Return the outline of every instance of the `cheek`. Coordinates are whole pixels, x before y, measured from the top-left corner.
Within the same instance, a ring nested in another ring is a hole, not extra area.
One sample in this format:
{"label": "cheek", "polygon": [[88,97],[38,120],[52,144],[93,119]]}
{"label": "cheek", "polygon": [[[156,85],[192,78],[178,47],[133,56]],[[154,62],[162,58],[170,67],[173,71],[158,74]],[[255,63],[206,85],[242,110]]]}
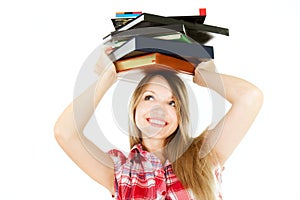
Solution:
{"label": "cheek", "polygon": [[136,107],[135,114],[135,120],[137,124],[140,124],[142,120],[147,112],[147,111],[146,107],[142,104],[141,103]]}
{"label": "cheek", "polygon": [[172,126],[169,128],[174,129],[173,131],[175,131],[175,129],[176,129],[179,124],[178,116],[176,111],[174,108],[172,111],[171,109],[168,113],[169,120],[171,123],[170,125]]}
{"label": "cheek", "polygon": [[173,109],[169,111],[168,114],[169,115],[171,119],[173,119],[174,122],[178,122],[178,118],[177,111],[174,109]]}

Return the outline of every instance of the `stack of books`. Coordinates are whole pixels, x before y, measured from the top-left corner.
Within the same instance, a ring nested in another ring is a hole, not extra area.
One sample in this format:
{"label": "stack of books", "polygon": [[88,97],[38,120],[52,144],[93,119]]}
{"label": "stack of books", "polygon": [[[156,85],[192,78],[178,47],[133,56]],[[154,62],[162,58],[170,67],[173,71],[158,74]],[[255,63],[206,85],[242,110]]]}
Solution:
{"label": "stack of books", "polygon": [[116,18],[111,19],[114,26],[115,30],[103,38],[103,43],[113,47],[114,49],[109,55],[110,59],[114,62],[117,72],[124,72],[132,69],[153,68],[161,68],[172,69],[184,74],[193,74],[195,68],[200,62],[214,58],[213,47],[205,45],[212,37],[211,33],[220,34],[228,36],[230,31],[226,28],[214,26],[204,24],[206,13],[206,9],[200,9],[200,15],[184,16],[163,16],[139,12],[120,12],[116,13]]}

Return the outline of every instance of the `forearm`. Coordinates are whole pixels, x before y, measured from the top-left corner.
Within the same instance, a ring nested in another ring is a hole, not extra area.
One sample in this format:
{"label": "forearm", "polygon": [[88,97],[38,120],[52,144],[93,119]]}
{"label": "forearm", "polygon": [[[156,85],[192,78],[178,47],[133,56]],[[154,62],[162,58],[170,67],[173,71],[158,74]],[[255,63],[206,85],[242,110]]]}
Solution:
{"label": "forearm", "polygon": [[260,89],[259,89],[254,85],[247,81],[230,75],[220,74],[211,71],[207,71],[200,69],[195,70],[194,82],[197,84],[208,88],[215,91],[225,98],[232,105],[226,114],[217,123],[214,128],[209,130],[208,143],[218,154],[219,160],[221,164],[224,164],[247,132],[257,115],[261,107],[263,100],[263,95]]}
{"label": "forearm", "polygon": [[222,74],[221,74],[200,69],[199,69],[194,72],[196,73],[200,73],[195,76],[194,81],[198,85],[206,87],[213,90],[219,94],[232,104],[242,99],[246,100],[253,97],[257,96],[260,91],[256,86],[247,81],[233,76]]}
{"label": "forearm", "polygon": [[71,103],[63,112],[55,124],[56,132],[67,135],[69,133],[79,132],[83,132],[83,130],[93,114],[95,109],[106,92],[113,84],[115,81],[115,77],[110,75],[105,75],[105,74],[89,87]]}

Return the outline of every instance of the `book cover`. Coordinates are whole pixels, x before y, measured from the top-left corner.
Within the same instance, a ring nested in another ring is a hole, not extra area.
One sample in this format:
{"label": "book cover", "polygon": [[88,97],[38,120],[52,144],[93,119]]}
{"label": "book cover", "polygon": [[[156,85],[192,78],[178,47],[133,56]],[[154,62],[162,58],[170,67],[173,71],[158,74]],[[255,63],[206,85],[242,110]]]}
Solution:
{"label": "book cover", "polygon": [[196,30],[187,29],[184,24],[173,24],[169,25],[166,25],[150,27],[137,28],[121,31],[116,31],[112,32],[108,35],[103,38],[103,42],[106,43],[110,41],[114,43],[114,41],[122,41],[127,40],[133,37],[134,36],[141,35],[155,37],[160,36],[164,37],[164,35],[178,34],[178,32],[179,32],[185,35],[188,40],[186,42],[190,41],[193,42],[197,42],[201,44],[204,44],[213,38],[213,36],[209,33]]}
{"label": "book cover", "polygon": [[178,32],[184,33],[185,35],[186,30],[185,26],[182,24],[171,24],[171,25],[151,26],[147,27],[137,28],[120,31],[113,31],[109,34],[104,37],[103,38],[104,41],[112,39],[116,39],[116,40],[124,38],[129,38],[133,36],[140,35],[147,35],[152,36],[164,34],[168,34]]}
{"label": "book cover", "polygon": [[[193,23],[199,24],[203,24],[205,20],[206,16],[207,15],[193,15],[189,16],[168,16],[165,18],[172,18],[177,20],[181,20]],[[128,23],[140,15],[136,15],[134,16],[129,17],[125,17],[119,18],[121,17],[116,18],[112,18],[111,20],[115,29],[115,30],[120,29],[120,28]],[[142,14],[141,12],[140,14]]]}
{"label": "book cover", "polygon": [[181,19],[176,18],[172,17],[167,17],[146,13],[144,13],[129,21],[124,25],[116,29],[118,31],[126,30],[134,28],[144,27],[155,26],[173,24],[183,24],[188,28],[192,30],[196,30],[213,33],[221,34],[229,36],[229,29],[225,28],[214,26],[198,23],[195,23]]}
{"label": "book cover", "polygon": [[143,13],[140,11],[136,11],[134,12],[116,12],[116,17],[119,18],[131,18],[139,16],[139,15]]}
{"label": "book cover", "polygon": [[116,61],[115,63],[116,69],[117,72],[121,72],[133,69],[151,68],[152,69],[170,69],[175,70],[181,73],[190,74],[194,74],[195,65],[194,64],[187,61],[162,54],[158,53],[152,53],[144,55],[143,55]]}
{"label": "book cover", "polygon": [[179,42],[171,40],[165,40],[153,38],[142,36],[136,36],[126,42],[118,48],[112,51],[109,55],[110,58],[113,62],[122,59],[148,53],[153,53],[155,52],[160,53],[174,57],[184,59],[195,64],[197,64],[204,60],[208,60],[214,58],[213,51],[213,46],[208,46],[202,45],[198,43],[191,43]]}
{"label": "book cover", "polygon": [[[145,36],[154,38],[156,39],[169,40],[171,40],[180,42],[193,43],[197,43],[193,39],[188,37],[184,34],[179,32],[173,31],[173,32],[157,34],[149,34],[149,31],[148,34]],[[132,38],[136,36],[142,35],[140,34],[136,34],[136,35],[125,37],[120,36],[116,37],[113,37],[111,40],[104,42],[104,45],[112,46],[114,48],[118,48]]]}

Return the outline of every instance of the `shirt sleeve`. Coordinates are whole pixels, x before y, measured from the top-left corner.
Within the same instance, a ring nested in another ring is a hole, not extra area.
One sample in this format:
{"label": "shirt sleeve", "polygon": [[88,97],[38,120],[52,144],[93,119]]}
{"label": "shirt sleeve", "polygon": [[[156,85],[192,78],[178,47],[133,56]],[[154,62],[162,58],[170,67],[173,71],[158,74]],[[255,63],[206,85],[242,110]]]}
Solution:
{"label": "shirt sleeve", "polygon": [[218,200],[222,200],[223,199],[222,196],[221,186],[222,182],[222,174],[225,168],[223,166],[217,165],[219,166],[216,166],[214,173],[215,174],[216,188],[216,192],[217,198]]}
{"label": "shirt sleeve", "polygon": [[125,163],[127,158],[126,157],[121,151],[116,149],[111,149],[113,150],[108,151],[108,153],[113,160],[114,164],[114,185],[115,195],[113,197],[117,199],[119,191],[118,190],[118,183],[120,172],[122,169],[123,164]]}

